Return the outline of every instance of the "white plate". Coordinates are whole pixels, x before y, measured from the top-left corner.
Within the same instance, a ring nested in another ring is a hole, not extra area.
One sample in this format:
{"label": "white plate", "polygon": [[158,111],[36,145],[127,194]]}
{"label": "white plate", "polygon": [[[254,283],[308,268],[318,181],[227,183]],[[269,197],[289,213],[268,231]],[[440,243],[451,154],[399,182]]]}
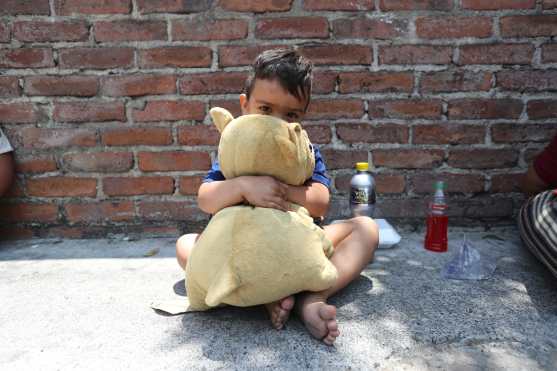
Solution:
{"label": "white plate", "polygon": [[[378,248],[392,248],[401,241],[401,237],[390,223],[388,223],[386,219],[374,219],[378,225],[379,229],[379,244]],[[334,220],[331,224],[342,222],[342,220]]]}

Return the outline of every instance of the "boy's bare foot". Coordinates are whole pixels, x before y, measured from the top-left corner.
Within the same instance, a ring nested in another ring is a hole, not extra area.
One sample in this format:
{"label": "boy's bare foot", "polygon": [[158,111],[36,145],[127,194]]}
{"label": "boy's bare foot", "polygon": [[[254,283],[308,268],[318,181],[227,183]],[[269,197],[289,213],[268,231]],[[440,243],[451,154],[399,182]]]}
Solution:
{"label": "boy's bare foot", "polygon": [[297,310],[300,317],[311,335],[318,339],[323,340],[324,343],[328,345],[332,345],[340,333],[336,319],[336,308],[332,305],[328,305],[323,299],[310,294],[298,302]]}
{"label": "boy's bare foot", "polygon": [[289,296],[273,303],[265,304],[265,305],[270,317],[272,325],[277,330],[282,328],[288,319],[291,311],[294,306],[294,296]]}

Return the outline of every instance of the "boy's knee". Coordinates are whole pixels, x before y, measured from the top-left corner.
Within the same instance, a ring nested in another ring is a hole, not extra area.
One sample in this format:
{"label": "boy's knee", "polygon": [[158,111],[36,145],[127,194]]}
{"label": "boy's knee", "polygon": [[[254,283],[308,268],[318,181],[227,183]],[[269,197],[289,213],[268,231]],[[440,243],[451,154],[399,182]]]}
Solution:
{"label": "boy's knee", "polygon": [[374,234],[378,235],[378,231],[379,229],[377,224],[372,218],[365,216],[357,216],[352,219],[352,220],[355,224],[356,228],[364,230],[373,234]]}

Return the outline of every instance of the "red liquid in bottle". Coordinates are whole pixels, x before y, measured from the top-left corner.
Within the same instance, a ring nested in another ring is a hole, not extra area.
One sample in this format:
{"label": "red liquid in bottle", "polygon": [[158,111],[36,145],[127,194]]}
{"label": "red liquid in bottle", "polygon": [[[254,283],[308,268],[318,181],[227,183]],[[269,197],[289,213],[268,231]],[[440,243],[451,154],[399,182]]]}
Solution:
{"label": "red liquid in bottle", "polygon": [[425,249],[436,252],[447,252],[447,245],[448,215],[437,215],[431,214],[427,216],[427,229],[424,244]]}

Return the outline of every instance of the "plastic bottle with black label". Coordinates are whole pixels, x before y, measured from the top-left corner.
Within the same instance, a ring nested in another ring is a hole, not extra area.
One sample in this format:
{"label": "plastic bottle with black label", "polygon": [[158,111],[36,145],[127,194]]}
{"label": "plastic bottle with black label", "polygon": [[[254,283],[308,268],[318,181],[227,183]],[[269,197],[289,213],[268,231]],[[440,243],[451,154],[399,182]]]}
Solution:
{"label": "plastic bottle with black label", "polygon": [[366,216],[373,217],[375,209],[376,198],[375,181],[369,169],[369,164],[366,162],[357,162],[356,167],[357,173],[351,178],[350,203],[351,216]]}

